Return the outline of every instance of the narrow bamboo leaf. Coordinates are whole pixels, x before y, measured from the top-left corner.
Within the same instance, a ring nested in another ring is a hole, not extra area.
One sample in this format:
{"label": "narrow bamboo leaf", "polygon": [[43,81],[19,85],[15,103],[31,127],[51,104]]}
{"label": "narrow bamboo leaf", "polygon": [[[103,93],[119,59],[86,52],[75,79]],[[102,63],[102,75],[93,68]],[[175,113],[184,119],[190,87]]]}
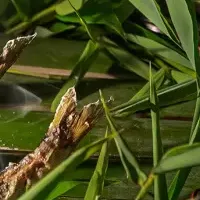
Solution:
{"label": "narrow bamboo leaf", "polygon": [[147,38],[165,46],[177,52],[181,55],[184,55],[182,48],[178,46],[171,43],[170,40],[171,39],[167,40],[166,39],[161,37],[157,34],[148,29],[143,27],[138,24],[133,23],[128,21],[128,22],[126,21],[124,25],[124,28],[128,34],[128,35],[132,33],[134,35],[136,35]]}
{"label": "narrow bamboo leaf", "polygon": [[[137,92],[129,101],[136,101],[142,97],[143,97],[149,94],[150,88],[150,84],[149,82],[145,84],[142,88],[142,89]],[[153,77],[153,78],[155,82],[155,86],[157,90],[160,86],[161,86],[163,82],[165,77],[165,73],[166,73],[164,68],[161,68],[158,72],[157,71]]]}
{"label": "narrow bamboo leaf", "polygon": [[[194,3],[189,0],[175,0],[177,1],[171,0],[167,0],[166,2],[172,21],[177,33],[182,45],[182,46],[186,53],[193,67],[197,72],[199,76],[199,69],[197,69],[198,55],[198,31],[195,13],[194,11],[193,4]],[[180,9],[177,11],[176,7]]]}
{"label": "narrow bamboo leaf", "polygon": [[[147,80],[148,80],[149,76],[148,74],[149,72],[149,67],[146,63],[142,61],[138,58],[129,52],[121,48],[115,43],[107,39],[105,39],[105,47],[110,54],[118,61],[120,62],[121,66],[130,71],[137,74],[138,75],[143,78]],[[154,70],[153,72],[155,72]]]}
{"label": "narrow bamboo leaf", "polygon": [[58,103],[59,105],[60,100],[67,89],[73,85],[77,85],[82,78],[83,78],[85,74],[88,70],[94,61],[97,57],[99,52],[99,48],[98,44],[93,42],[94,41],[89,40],[83,52],[78,61],[74,67],[72,71],[70,76],[67,81],[57,95],[52,103],[51,110],[54,111],[56,110]]}
{"label": "narrow bamboo leaf", "polygon": [[[189,168],[185,168],[178,171],[171,184],[169,188],[168,194],[169,194],[170,199],[177,199],[184,185],[191,170],[190,166]],[[194,116],[194,119],[198,121],[196,123],[196,124],[193,131],[193,126],[192,129],[191,136],[189,141],[189,145],[190,145],[197,141],[199,142],[200,138],[199,130],[200,122],[200,115],[197,120]],[[198,104],[199,103],[197,100],[197,104],[195,110],[198,109],[199,109]],[[193,119],[193,123],[195,123],[194,121]]]}
{"label": "narrow bamboo leaf", "polygon": [[179,83],[180,83],[191,80],[193,78],[187,74],[180,72],[176,70],[171,70],[171,75],[176,82]]}
{"label": "narrow bamboo leaf", "polygon": [[[127,178],[132,180],[134,181],[141,186],[143,185],[146,180],[146,176],[144,172],[141,169],[136,159],[130,149],[126,143],[117,131],[114,122],[113,124],[113,119],[111,118],[109,110],[106,104],[101,91],[100,90],[100,94],[101,100],[103,105],[107,120],[109,124],[112,134],[116,135],[115,140],[121,160],[127,175]],[[130,172],[130,167],[128,166],[131,166],[131,170]]]}
{"label": "narrow bamboo leaf", "polygon": [[158,165],[154,168],[153,172],[157,174],[164,173],[174,170],[178,170],[176,169],[191,167],[200,165],[200,159],[198,159],[198,156],[200,152],[200,143],[195,143],[197,144],[189,145],[185,145],[173,148],[165,154]]}
{"label": "narrow bamboo leaf", "polygon": [[[95,200],[100,198],[103,190],[104,185],[104,181],[107,170],[108,164],[108,155],[109,157],[108,150],[108,144],[106,141],[102,146],[102,147],[98,160],[96,167],[96,168],[90,181],[85,195],[84,200]],[[106,132],[105,137],[107,137],[108,133],[106,129]]]}
{"label": "narrow bamboo leaf", "polygon": [[36,32],[38,37],[43,38],[45,38],[56,35],[57,34],[61,33],[65,31],[74,29],[76,27],[75,25],[60,23],[62,22],[55,22],[53,25],[48,28],[41,26],[37,26],[35,32]]}
{"label": "narrow bamboo leaf", "polygon": [[56,22],[52,24],[49,29],[51,31],[54,33],[59,33],[63,32],[67,30],[70,30],[76,27],[75,25],[62,23],[60,22]]}
{"label": "narrow bamboo leaf", "polygon": [[[195,80],[189,80],[189,81],[171,86],[158,91],[158,97],[160,106],[164,106],[176,104],[177,103],[197,98],[196,97],[196,84]],[[129,101],[116,107],[111,110],[113,116],[118,117],[122,117],[127,116],[134,113],[139,110],[144,110],[149,108],[148,97],[146,96],[142,97],[136,101]]]}
{"label": "narrow bamboo leaf", "polygon": [[74,10],[81,23],[84,27],[88,34],[91,40],[93,40],[95,42],[96,41],[96,37],[90,26],[91,25],[88,25],[84,18],[81,16],[77,10],[72,4],[70,0],[68,0],[71,6]]}
{"label": "narrow bamboo leaf", "polygon": [[[121,23],[125,22],[128,17],[135,11],[133,10],[136,10],[134,6],[128,1],[121,1],[120,4],[120,6],[115,7],[114,11],[117,17]],[[112,6],[114,3],[114,1],[112,1]]]}
{"label": "narrow bamboo leaf", "polygon": [[[196,18],[196,14],[194,8],[194,3],[188,0],[182,1],[180,0],[176,1],[168,0],[167,3],[168,9],[173,23],[177,33],[180,39],[182,46],[186,53],[191,63],[197,74],[197,95],[198,93],[196,104],[193,120],[190,137],[190,139],[189,143],[192,144],[199,136],[199,132],[198,130],[195,134],[195,128],[199,129],[199,127],[197,128],[198,123],[200,115],[200,109],[199,111],[200,106],[199,89],[199,77],[200,73],[199,66],[198,40],[198,31]],[[190,168],[180,170],[176,175],[170,186],[169,192],[169,196],[171,200],[173,200],[177,199],[188,176],[190,172]],[[174,9],[175,6],[180,6],[178,7],[182,9],[181,14]]]}
{"label": "narrow bamboo leaf", "polygon": [[[151,67],[150,70],[150,98],[151,110],[152,128],[153,148],[153,165],[156,166],[160,160],[162,156],[163,152],[163,147],[160,132],[159,112],[159,105],[158,98],[156,93],[156,89],[155,87],[153,78],[151,72]],[[163,174],[155,177],[154,184],[154,196],[155,200],[168,200],[167,186],[166,182],[166,178],[164,174]]]}
{"label": "narrow bamboo leaf", "polygon": [[161,31],[170,37],[172,37],[171,36],[163,20],[158,6],[155,0],[144,1],[138,0],[129,0],[136,8],[156,25]]}
{"label": "narrow bamboo leaf", "polygon": [[156,176],[154,174],[150,174],[147,179],[145,183],[141,188],[135,199],[136,200],[144,199],[142,198],[145,196],[149,189],[151,187]]}
{"label": "narrow bamboo leaf", "polygon": [[52,200],[56,198],[70,190],[79,185],[84,184],[84,182],[80,181],[60,181],[55,187],[48,195],[44,200]]}
{"label": "narrow bamboo leaf", "polygon": [[[192,66],[189,60],[174,50],[168,47],[153,40],[145,37],[137,36],[132,34],[128,34],[127,37],[129,41],[134,42],[142,46],[147,49],[151,52],[156,55],[158,55],[167,59],[175,62],[176,63],[180,64],[184,67],[186,67],[190,69],[187,69],[191,71]],[[183,70],[179,69],[184,72],[184,68]]]}
{"label": "narrow bamboo leaf", "polygon": [[105,142],[113,137],[113,134],[108,137],[100,140],[84,147],[83,147],[72,154],[69,158],[64,161],[57,167],[42,179],[23,195],[18,199],[21,200],[25,200],[30,199],[28,200],[41,199],[45,199],[53,188],[56,186],[61,177],[62,177],[63,173],[69,173],[73,170],[75,170],[77,166],[81,163],[86,160],[97,151],[98,151]]}
{"label": "narrow bamboo leaf", "polygon": [[[88,24],[102,24],[107,26],[110,28],[111,28],[117,33],[123,37],[124,37],[124,32],[121,24],[115,13],[113,11],[111,2],[107,1],[103,1],[92,0],[88,1],[87,1],[79,11],[79,13],[83,20]],[[57,15],[56,17],[57,19],[63,22],[70,22],[77,23],[80,21],[79,20],[76,15],[77,14],[72,13],[72,14],[62,16],[64,15]]]}

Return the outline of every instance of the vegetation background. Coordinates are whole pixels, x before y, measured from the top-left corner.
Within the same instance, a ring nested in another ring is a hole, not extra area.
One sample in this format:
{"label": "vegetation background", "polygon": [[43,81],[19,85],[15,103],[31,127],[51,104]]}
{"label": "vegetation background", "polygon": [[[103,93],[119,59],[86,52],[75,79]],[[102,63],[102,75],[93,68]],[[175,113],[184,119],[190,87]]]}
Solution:
{"label": "vegetation background", "polygon": [[[199,52],[198,48],[199,38],[199,1],[185,0],[169,0],[165,1],[153,0],[79,0],[67,1],[45,0],[37,1],[25,0],[1,0],[0,5],[0,14],[1,34],[0,43],[2,47],[8,39],[18,35],[25,35],[37,32],[37,38],[22,54],[16,64],[12,66],[1,80],[0,118],[1,134],[0,146],[12,149],[1,148],[2,168],[6,166],[8,160],[18,160],[25,154],[36,147],[46,131],[61,97],[69,87],[75,85],[81,105],[99,98],[99,89],[101,89],[100,96],[105,112],[105,116],[89,134],[83,139],[78,150],[47,176],[26,193],[20,199],[94,199],[150,199],[163,200],[188,199],[191,193],[200,187],[199,157],[200,149],[199,139],[200,111]],[[115,100],[109,109],[104,102],[104,95],[107,100],[112,95]]]}

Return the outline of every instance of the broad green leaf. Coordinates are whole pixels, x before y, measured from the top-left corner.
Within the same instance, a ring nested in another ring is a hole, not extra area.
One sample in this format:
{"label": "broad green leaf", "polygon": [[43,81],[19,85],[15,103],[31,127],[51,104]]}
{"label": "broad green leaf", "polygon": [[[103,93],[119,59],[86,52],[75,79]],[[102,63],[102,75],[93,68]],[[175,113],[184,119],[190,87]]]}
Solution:
{"label": "broad green leaf", "polygon": [[[171,86],[170,86],[159,91],[158,92],[159,105],[161,106],[165,106],[174,104],[180,102],[182,102],[196,98],[196,85],[195,80],[189,80],[189,81]],[[143,96],[145,97],[142,97],[136,101],[129,101],[116,107],[111,110],[113,115],[116,117],[122,117],[127,116],[134,113],[139,110],[144,110],[149,108],[148,97]]]}
{"label": "broad green leaf", "polygon": [[163,157],[158,165],[154,168],[153,172],[156,174],[165,173],[170,171],[175,170],[182,168],[192,167],[195,166],[200,165],[200,159],[198,159],[198,156],[200,152],[200,144],[198,143],[191,145],[185,145],[177,147],[175,147],[168,151]]}
{"label": "broad green leaf", "polygon": [[126,172],[127,176],[128,179],[133,181],[141,186],[143,185],[146,180],[146,176],[145,174],[140,167],[136,159],[128,146],[121,136],[117,131],[114,122],[113,124],[113,119],[111,118],[109,110],[106,104],[101,91],[100,90],[100,94],[101,100],[103,105],[107,120],[109,124],[112,134],[116,135],[115,140],[116,145],[123,165]]}
{"label": "broad green leaf", "polygon": [[[150,69],[150,96],[151,112],[152,126],[152,130],[153,150],[153,165],[156,166],[160,160],[162,156],[163,152],[163,148],[160,131],[160,125],[159,116],[160,118],[159,111],[159,104],[157,95],[155,85],[151,72],[151,67]],[[154,198],[157,200],[168,200],[167,187],[166,179],[165,175],[162,174],[155,177],[154,184]]]}
{"label": "broad green leaf", "polygon": [[48,195],[51,190],[56,186],[58,182],[61,178],[64,173],[69,173],[73,170],[75,170],[78,165],[89,158],[93,154],[98,151],[105,142],[113,137],[113,134],[112,136],[105,138],[91,144],[84,147],[83,147],[75,152],[68,158],[64,161],[61,164],[48,174],[36,184],[32,187],[23,195],[18,199],[21,200],[25,200],[30,199],[28,200],[41,199],[45,199]]}
{"label": "broad green leaf", "polygon": [[62,181],[58,182],[54,189],[51,191],[50,192],[44,200],[52,200],[56,198],[70,190],[75,187],[79,185],[84,184],[84,182],[80,181]]}
{"label": "broad green leaf", "polygon": [[149,19],[150,19],[152,23],[153,23],[164,33],[170,37],[171,37],[169,32],[161,16],[161,14],[158,6],[155,0],[150,0],[146,1],[142,0],[129,0],[139,11]]}
{"label": "broad green leaf", "polygon": [[[106,173],[108,166],[108,156],[109,158],[108,149],[108,142],[105,142],[102,146],[102,147],[97,163],[96,167],[90,181],[85,195],[84,200],[95,200],[100,198],[103,190],[104,185],[104,181]],[[108,133],[106,129],[106,132],[105,137],[107,137]]]}
{"label": "broad green leaf", "polygon": [[68,88],[74,85],[77,85],[84,76],[86,72],[87,72],[94,61],[97,57],[99,52],[99,45],[90,40],[89,40],[81,56],[76,64],[73,69],[69,78],[57,95],[52,103],[52,105],[51,110],[54,111],[56,110],[57,106],[59,103],[61,98]]}
{"label": "broad green leaf", "polygon": [[[199,72],[197,64],[199,58],[198,53],[198,31],[195,13],[194,9],[192,4],[194,3],[189,0],[175,0],[177,1],[171,0],[167,0],[166,3],[174,26],[183,48],[185,51],[190,61],[193,68],[197,70],[197,72],[199,76]],[[180,9],[177,11],[176,7]]]}
{"label": "broad green leaf", "polygon": [[[122,28],[121,24],[115,13],[113,11],[112,7],[111,2],[107,1],[90,0],[88,1],[87,1],[79,11],[80,16],[84,19],[87,24],[101,24],[106,25],[117,33],[124,37],[124,32]],[[74,13],[72,14],[67,15],[61,16],[63,15],[57,15],[56,18],[62,22],[79,23],[79,20],[76,14]],[[73,5],[73,0],[72,3]]]}

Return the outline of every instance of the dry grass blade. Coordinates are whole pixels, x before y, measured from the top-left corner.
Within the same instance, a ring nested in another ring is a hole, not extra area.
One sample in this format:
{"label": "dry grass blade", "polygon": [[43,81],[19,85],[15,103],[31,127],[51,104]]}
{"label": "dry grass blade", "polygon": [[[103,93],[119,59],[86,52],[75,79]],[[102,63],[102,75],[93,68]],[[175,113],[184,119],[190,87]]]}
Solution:
{"label": "dry grass blade", "polygon": [[0,56],[0,78],[2,78],[2,77],[11,66],[15,63],[19,56],[26,46],[28,46],[31,42],[36,36],[36,34],[31,35],[22,37],[20,37],[15,38],[17,39],[9,40],[3,49],[2,53]]}
{"label": "dry grass blade", "polygon": [[53,120],[44,138],[34,152],[29,154],[25,157],[17,164],[13,164],[6,168],[0,175],[0,199],[5,200],[17,199],[25,190],[28,187],[32,186],[37,180],[41,178],[47,173],[61,163],[66,157],[70,155],[78,143],[89,131],[93,126],[102,113],[102,108],[99,101],[84,106],[81,112],[77,113],[76,108],[76,93],[74,88],[70,88],[63,97],[57,109]]}

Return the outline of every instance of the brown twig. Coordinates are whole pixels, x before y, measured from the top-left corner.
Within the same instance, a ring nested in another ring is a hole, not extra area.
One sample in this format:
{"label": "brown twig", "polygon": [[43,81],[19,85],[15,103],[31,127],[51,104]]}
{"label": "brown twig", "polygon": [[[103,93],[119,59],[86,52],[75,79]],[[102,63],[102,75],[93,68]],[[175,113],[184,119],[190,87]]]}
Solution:
{"label": "brown twig", "polygon": [[78,143],[89,131],[93,126],[102,113],[102,108],[99,101],[84,106],[81,112],[77,113],[76,108],[76,93],[74,88],[70,88],[67,92],[63,97],[57,109],[53,120],[44,138],[36,150],[25,157],[17,164],[13,164],[6,168],[0,175],[0,200],[15,200],[24,192],[26,188],[31,186],[35,182],[42,177],[70,155]]}
{"label": "brown twig", "polygon": [[10,40],[8,41],[3,49],[2,53],[0,56],[0,78],[2,78],[2,77],[10,67],[14,64],[25,47],[35,38],[36,34],[31,35],[22,37],[17,37],[16,39]]}

